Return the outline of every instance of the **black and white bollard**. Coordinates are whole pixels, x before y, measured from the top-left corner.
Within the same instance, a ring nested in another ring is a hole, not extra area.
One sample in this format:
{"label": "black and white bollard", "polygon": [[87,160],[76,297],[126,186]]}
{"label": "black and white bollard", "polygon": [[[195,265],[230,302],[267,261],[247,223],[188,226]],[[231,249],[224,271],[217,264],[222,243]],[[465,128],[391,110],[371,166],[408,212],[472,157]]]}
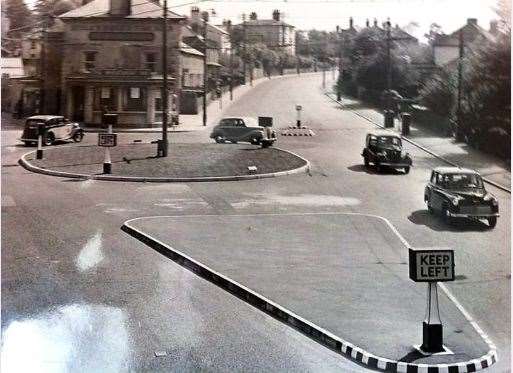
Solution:
{"label": "black and white bollard", "polygon": [[440,317],[438,303],[437,282],[428,282],[426,316],[423,325],[423,342],[421,348],[423,352],[435,353],[444,351],[443,342],[443,328]]}
{"label": "black and white bollard", "polygon": [[297,128],[301,128],[301,114],[302,106],[300,105],[296,105],[297,118],[296,122]]}
{"label": "black and white bollard", "polygon": [[[103,166],[103,173],[106,174],[111,174],[112,167],[111,166],[111,160],[110,147],[105,147],[105,154]],[[108,126],[108,134],[112,134],[112,126],[110,123]]]}
{"label": "black and white bollard", "polygon": [[43,159],[42,140],[44,132],[44,124],[40,123],[39,125],[38,123],[38,138],[36,155],[36,159]]}

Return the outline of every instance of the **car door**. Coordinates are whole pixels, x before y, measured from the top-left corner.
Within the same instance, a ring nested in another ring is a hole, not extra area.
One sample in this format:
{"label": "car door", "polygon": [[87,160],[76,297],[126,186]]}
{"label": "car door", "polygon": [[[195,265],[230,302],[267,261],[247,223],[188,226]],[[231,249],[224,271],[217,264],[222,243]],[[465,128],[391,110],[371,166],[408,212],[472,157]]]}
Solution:
{"label": "car door", "polygon": [[217,130],[220,136],[221,136],[225,139],[228,140],[232,139],[233,133],[233,128],[234,120],[223,119],[220,123],[220,124]]}
{"label": "car door", "polygon": [[431,193],[431,205],[434,209],[439,210],[441,211],[444,200],[442,189],[443,189],[443,175],[439,173],[434,173],[432,180],[433,187]]}
{"label": "car door", "polygon": [[54,134],[56,140],[58,140],[66,138],[66,131],[64,123],[62,118],[55,118],[57,119],[52,119],[51,122],[52,131]]}
{"label": "car door", "polygon": [[240,141],[244,140],[246,135],[247,135],[248,130],[243,120],[239,118],[236,122],[236,125],[233,130],[234,132],[234,140]]}

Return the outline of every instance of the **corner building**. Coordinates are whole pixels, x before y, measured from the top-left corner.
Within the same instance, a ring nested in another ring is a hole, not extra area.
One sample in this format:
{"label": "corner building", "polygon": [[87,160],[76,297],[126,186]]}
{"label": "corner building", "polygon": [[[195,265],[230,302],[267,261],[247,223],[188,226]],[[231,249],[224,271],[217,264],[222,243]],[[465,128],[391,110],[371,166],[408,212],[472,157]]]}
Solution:
{"label": "corner building", "polygon": [[[158,2],[127,0],[93,0],[85,5],[58,16],[64,23],[62,51],[62,62],[61,85],[62,97],[61,108],[65,115],[71,119],[89,124],[101,124],[102,111],[106,108],[108,112],[118,114],[118,124],[127,127],[150,127],[162,121],[162,90],[163,86],[162,65],[162,21],[163,11]],[[185,18],[169,11],[168,16],[168,77],[170,114],[179,107],[179,99],[181,88],[181,60],[180,56],[181,30]]]}

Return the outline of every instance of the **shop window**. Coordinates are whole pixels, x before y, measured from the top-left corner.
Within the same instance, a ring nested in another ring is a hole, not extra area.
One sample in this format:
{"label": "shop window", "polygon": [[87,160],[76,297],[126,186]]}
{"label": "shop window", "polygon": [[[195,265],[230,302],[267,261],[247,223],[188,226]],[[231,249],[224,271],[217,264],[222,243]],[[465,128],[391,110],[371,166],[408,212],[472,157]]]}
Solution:
{"label": "shop window", "polygon": [[139,87],[127,87],[125,90],[124,100],[125,98],[125,110],[130,111],[146,111],[146,92],[145,88]]}
{"label": "shop window", "polygon": [[96,64],[96,60],[97,52],[95,51],[85,51],[87,52],[83,52],[83,66],[85,70],[91,70],[95,68]]}
{"label": "shop window", "polygon": [[108,87],[99,87],[95,89],[95,95],[94,104],[95,110],[103,111],[105,108],[109,111],[117,111],[117,92],[116,88]]}
{"label": "shop window", "polygon": [[156,67],[157,69],[156,53],[152,52],[150,52],[145,54],[145,67],[146,69],[152,71],[150,72],[155,72],[157,71]]}

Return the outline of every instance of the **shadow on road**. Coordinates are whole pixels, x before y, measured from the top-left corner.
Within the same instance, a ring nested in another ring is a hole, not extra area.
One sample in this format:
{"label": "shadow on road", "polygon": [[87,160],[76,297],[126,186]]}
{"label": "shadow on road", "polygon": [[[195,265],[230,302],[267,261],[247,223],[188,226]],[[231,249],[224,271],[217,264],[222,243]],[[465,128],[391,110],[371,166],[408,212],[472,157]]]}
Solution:
{"label": "shadow on road", "polygon": [[410,363],[414,362],[419,359],[426,357],[420,353],[420,352],[416,350],[413,350],[397,361],[403,362]]}
{"label": "shadow on road", "polygon": [[488,225],[478,220],[464,219],[457,219],[449,224],[444,222],[441,216],[431,214],[426,210],[418,210],[413,212],[408,216],[408,220],[417,225],[423,225],[435,231],[459,232],[480,231],[485,231],[489,229]]}
{"label": "shadow on road", "polygon": [[383,168],[378,172],[375,167],[376,166],[366,167],[362,164],[357,164],[347,167],[348,170],[355,172],[363,172],[369,174],[373,174],[394,175],[402,175],[405,173],[404,172],[391,168]]}

